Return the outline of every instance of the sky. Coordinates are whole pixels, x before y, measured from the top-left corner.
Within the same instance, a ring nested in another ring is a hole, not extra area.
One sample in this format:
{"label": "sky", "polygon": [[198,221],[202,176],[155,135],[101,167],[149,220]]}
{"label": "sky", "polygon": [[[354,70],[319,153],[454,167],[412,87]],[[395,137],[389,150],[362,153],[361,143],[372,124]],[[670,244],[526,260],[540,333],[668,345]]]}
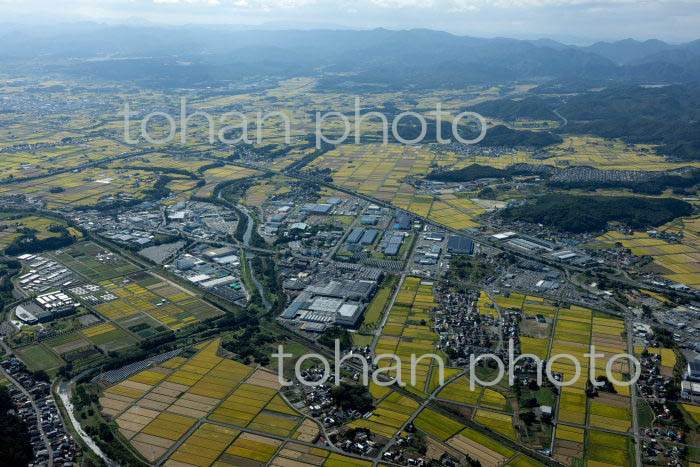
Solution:
{"label": "sky", "polygon": [[323,27],[370,28],[383,27],[392,29],[425,28],[447,31],[455,34],[488,37],[496,36],[528,39],[549,38],[574,43],[631,38],[642,40],[653,38],[674,42],[700,39],[700,0],[411,0],[58,0],[0,0],[0,21],[44,24],[85,20],[115,22],[151,22],[169,24],[217,24],[287,28],[310,28]]}

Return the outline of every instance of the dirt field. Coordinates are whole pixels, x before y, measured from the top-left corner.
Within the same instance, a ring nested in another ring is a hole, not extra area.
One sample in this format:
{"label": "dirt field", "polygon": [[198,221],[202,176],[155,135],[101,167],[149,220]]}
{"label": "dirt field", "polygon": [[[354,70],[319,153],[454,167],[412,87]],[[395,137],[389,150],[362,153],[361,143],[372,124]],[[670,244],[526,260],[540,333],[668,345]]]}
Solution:
{"label": "dirt field", "polygon": [[427,458],[436,459],[440,459],[445,452],[457,459],[462,460],[465,458],[460,452],[455,449],[451,449],[447,448],[443,445],[430,436],[426,436],[427,449],[426,456]]}
{"label": "dirt field", "polygon": [[551,325],[547,323],[540,323],[533,319],[523,319],[521,322],[521,333],[523,336],[537,338],[549,338],[549,334]]}
{"label": "dirt field", "polygon": [[264,370],[258,369],[249,377],[247,381],[248,383],[272,389],[279,390],[281,386],[278,381],[278,375]]}
{"label": "dirt field", "polygon": [[461,452],[468,454],[472,458],[479,461],[482,466],[489,466],[496,467],[502,464],[506,459],[505,457],[459,434],[448,440],[448,444]]}

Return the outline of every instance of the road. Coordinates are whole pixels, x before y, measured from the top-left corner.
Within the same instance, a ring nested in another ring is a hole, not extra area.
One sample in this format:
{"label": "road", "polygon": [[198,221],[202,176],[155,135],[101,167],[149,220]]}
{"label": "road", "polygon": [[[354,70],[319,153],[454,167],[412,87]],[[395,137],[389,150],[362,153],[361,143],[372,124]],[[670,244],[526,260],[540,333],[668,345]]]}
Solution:
{"label": "road", "polygon": [[0,367],[2,374],[26,396],[30,401],[35,414],[37,422],[36,423],[43,443],[48,452],[48,462],[49,466],[53,466],[53,451],[50,443],[45,433],[41,424],[41,413],[38,408],[34,399],[29,392],[10,375],[4,368]]}
{"label": "road", "polygon": [[565,127],[568,123],[568,120],[562,115],[561,115],[559,111],[555,109],[553,112],[557,117],[561,119],[563,124],[562,125],[560,128],[561,128]]}
{"label": "road", "polygon": [[[555,270],[564,271],[572,271],[583,272],[584,268],[568,264],[563,264],[540,254],[530,253],[506,246],[487,236],[455,229],[446,226],[428,218],[397,207],[387,202],[322,180],[302,174],[297,171],[287,170],[279,171],[239,161],[222,161],[222,159],[200,156],[204,159],[273,174],[293,178],[325,187],[350,195],[393,210],[405,212],[427,225],[436,227],[449,233],[469,238],[475,242],[486,245],[497,251],[507,252],[519,258],[533,260],[547,265]],[[610,281],[633,287],[646,289],[662,293],[668,293],[667,288],[616,277],[609,277]],[[700,292],[675,292],[684,297],[694,299],[700,296]]]}
{"label": "road", "polygon": [[485,288],[483,288],[489,298],[493,304],[496,311],[498,315],[498,339],[499,339],[497,348],[494,350],[499,350],[504,348],[503,345],[503,326],[504,322],[502,313],[500,307],[491,294],[491,292]]}
{"label": "road", "polygon": [[[642,467],[642,449],[639,431],[639,426],[637,409],[638,405],[638,398],[636,388],[636,383],[630,386],[630,392],[632,412],[632,420],[635,443],[635,458],[637,467]],[[627,336],[628,352],[632,355],[634,355],[632,324],[629,319],[626,323],[627,329]]]}

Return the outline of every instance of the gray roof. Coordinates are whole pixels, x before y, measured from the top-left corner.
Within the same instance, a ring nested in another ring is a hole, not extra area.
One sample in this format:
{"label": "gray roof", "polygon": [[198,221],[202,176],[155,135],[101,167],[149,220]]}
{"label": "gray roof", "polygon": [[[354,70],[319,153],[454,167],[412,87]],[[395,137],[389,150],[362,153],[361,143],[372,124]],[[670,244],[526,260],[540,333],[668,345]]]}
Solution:
{"label": "gray roof", "polygon": [[447,246],[448,252],[460,254],[473,254],[473,242],[468,238],[456,235],[451,235],[448,239],[448,244]]}

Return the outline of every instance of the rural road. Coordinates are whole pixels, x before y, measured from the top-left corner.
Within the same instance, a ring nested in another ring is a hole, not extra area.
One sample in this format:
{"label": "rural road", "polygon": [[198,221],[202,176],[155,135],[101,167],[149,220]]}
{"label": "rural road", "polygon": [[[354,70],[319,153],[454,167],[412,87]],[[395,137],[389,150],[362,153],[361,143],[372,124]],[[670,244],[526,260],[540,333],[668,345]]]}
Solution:
{"label": "rural road", "polygon": [[0,369],[5,377],[23,393],[30,401],[37,420],[36,424],[43,443],[48,452],[48,465],[53,467],[53,451],[50,443],[45,433],[41,424],[41,413],[38,408],[34,399],[29,392],[10,375],[4,368],[0,367]]}

